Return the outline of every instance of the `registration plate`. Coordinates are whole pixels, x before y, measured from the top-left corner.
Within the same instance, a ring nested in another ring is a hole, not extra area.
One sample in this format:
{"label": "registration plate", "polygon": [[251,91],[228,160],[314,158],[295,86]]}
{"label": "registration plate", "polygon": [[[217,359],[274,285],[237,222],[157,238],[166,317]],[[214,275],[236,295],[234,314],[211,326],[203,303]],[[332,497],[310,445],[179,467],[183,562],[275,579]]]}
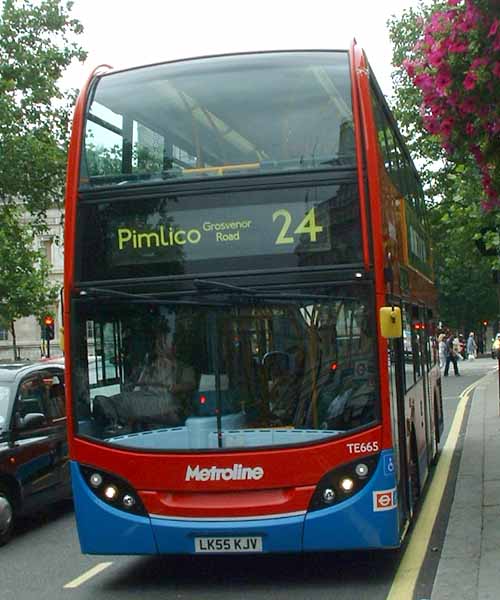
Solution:
{"label": "registration plate", "polygon": [[195,553],[227,553],[250,552],[262,552],[262,537],[194,537],[195,545]]}

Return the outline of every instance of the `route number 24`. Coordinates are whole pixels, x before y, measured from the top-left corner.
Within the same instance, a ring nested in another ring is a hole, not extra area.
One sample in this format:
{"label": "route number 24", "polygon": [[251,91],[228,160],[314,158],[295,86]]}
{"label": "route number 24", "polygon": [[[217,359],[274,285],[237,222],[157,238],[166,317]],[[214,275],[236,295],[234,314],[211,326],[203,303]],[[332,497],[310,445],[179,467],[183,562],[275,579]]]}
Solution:
{"label": "route number 24", "polygon": [[[275,241],[275,245],[286,244],[291,244],[295,243],[295,239],[293,235],[290,235],[290,231],[293,226],[291,213],[285,209],[279,209],[272,214],[273,223],[279,219],[283,219],[280,232]],[[316,224],[315,209],[311,208],[300,222],[296,228],[292,230],[292,234],[302,235],[300,234],[309,235],[310,242],[317,242],[317,235],[323,231],[323,226]]]}

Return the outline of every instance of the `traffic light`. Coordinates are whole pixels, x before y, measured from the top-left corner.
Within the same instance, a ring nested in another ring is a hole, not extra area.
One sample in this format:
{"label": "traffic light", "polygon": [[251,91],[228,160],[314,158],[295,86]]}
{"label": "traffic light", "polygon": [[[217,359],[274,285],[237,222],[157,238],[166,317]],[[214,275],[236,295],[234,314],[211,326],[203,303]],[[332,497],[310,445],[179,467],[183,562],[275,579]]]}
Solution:
{"label": "traffic light", "polygon": [[484,327],[487,327],[488,323],[488,322],[487,320],[483,320],[482,324],[483,324]]}
{"label": "traffic light", "polygon": [[54,339],[54,319],[51,315],[47,315],[43,317],[42,335],[43,339],[48,341]]}

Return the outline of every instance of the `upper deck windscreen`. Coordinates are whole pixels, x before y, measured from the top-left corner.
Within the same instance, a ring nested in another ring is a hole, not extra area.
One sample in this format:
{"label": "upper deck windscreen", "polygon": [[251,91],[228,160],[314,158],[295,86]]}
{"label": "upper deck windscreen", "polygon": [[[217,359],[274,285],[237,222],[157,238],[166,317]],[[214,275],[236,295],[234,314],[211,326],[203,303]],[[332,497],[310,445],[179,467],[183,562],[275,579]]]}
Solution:
{"label": "upper deck windscreen", "polygon": [[100,77],[92,93],[88,107],[80,180],[81,188],[154,182],[172,178],[201,178],[330,168],[355,163],[348,52],[310,51],[232,55],[175,62],[118,72]]}

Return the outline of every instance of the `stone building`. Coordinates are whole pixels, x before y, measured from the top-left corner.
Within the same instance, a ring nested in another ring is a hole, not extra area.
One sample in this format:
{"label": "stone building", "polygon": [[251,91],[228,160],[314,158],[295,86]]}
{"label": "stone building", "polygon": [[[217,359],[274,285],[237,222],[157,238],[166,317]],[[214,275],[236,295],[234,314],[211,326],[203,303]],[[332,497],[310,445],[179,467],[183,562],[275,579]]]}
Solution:
{"label": "stone building", "polygon": [[[43,249],[51,267],[50,276],[50,282],[57,282],[62,288],[63,280],[63,211],[58,208],[51,208],[47,214],[47,220],[49,231],[41,237],[35,240],[36,245]],[[46,355],[46,348],[42,345],[40,324],[35,315],[17,320],[15,324],[16,340],[19,355],[21,359],[37,360]],[[59,332],[62,325],[61,302],[59,297],[55,305],[49,308],[55,319],[55,339],[50,342],[50,355],[54,357],[62,354],[59,344]],[[0,360],[10,360],[14,359],[12,337],[10,330],[0,327]]]}

